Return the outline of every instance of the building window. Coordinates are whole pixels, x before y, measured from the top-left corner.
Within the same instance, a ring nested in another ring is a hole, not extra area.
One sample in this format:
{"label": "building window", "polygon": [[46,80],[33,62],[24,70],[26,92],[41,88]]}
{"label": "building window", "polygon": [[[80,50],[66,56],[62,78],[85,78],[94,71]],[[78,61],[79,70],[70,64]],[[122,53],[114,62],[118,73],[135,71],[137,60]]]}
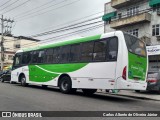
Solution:
{"label": "building window", "polygon": [[139,36],[139,29],[135,29],[127,31],[127,33],[128,33],[137,37]]}
{"label": "building window", "polygon": [[122,13],[118,13],[118,19],[121,19],[122,17]]}
{"label": "building window", "polygon": [[15,47],[16,48],[20,48],[21,47],[20,44],[16,44]]}
{"label": "building window", "polygon": [[128,17],[131,16],[135,15],[139,13],[139,6],[137,6],[127,9],[127,15]]}
{"label": "building window", "polygon": [[8,60],[13,60],[13,55],[8,55]]}
{"label": "building window", "polygon": [[158,25],[153,25],[152,28],[152,36],[156,36],[160,35],[160,24],[156,24]]}

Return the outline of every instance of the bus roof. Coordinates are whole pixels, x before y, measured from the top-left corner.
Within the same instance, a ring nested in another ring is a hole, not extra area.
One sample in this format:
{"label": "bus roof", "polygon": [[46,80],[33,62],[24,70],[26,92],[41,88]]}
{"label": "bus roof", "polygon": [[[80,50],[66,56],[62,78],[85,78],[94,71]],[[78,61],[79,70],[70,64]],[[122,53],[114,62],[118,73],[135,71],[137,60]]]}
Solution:
{"label": "bus roof", "polygon": [[[99,35],[98,35],[87,37],[75,39],[66,41],[56,42],[58,43],[53,43],[46,45],[39,46],[31,48],[21,49],[25,52],[35,50],[43,49],[55,47],[67,45],[72,44],[84,42],[95,40],[100,39],[101,38],[101,34]],[[19,52],[23,52],[21,51],[16,51]]]}

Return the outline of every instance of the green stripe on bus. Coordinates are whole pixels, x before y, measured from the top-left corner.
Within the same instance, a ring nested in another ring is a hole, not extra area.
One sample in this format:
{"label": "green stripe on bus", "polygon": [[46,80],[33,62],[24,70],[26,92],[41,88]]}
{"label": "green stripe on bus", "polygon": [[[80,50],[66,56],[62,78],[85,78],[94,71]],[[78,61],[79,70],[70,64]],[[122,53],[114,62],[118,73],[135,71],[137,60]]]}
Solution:
{"label": "green stripe on bus", "polygon": [[38,65],[29,65],[29,77],[30,81],[37,82],[47,82],[52,80],[61,74],[66,73],[73,72],[78,70],[86,66],[89,63],[75,63],[73,64],[54,64]]}

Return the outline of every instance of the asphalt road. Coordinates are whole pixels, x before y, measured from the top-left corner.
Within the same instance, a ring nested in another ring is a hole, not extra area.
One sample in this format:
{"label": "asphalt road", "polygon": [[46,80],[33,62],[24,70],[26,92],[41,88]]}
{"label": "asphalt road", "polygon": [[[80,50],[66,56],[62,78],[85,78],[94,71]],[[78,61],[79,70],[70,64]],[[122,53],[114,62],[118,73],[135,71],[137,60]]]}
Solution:
{"label": "asphalt road", "polygon": [[[0,83],[0,111],[160,111],[160,101],[144,100],[137,99],[133,98],[119,96],[115,96],[106,94],[107,95],[96,94],[90,97],[82,95],[84,94],[80,92],[78,92],[75,94],[67,95],[69,94],[63,94],[56,88],[52,88],[42,89],[42,87],[38,86],[34,86],[34,85],[26,87],[23,87],[18,84]],[[86,119],[84,118],[77,118],[77,120],[80,119]],[[100,118],[98,119],[103,119],[105,120],[105,118]],[[129,118],[124,118],[129,120],[131,119]],[[97,120],[97,117],[93,119]],[[62,118],[56,118],[59,119],[64,119]],[[87,120],[89,119],[88,117]]]}

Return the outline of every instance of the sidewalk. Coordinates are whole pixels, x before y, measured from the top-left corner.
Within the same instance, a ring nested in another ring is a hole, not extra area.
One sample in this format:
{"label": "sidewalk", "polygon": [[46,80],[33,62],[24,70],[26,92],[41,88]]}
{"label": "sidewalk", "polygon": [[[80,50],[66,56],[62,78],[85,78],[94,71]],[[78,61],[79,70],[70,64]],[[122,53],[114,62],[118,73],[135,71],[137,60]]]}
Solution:
{"label": "sidewalk", "polygon": [[101,92],[101,93],[114,95],[123,96],[137,98],[142,99],[146,99],[151,100],[160,101],[160,94],[159,94],[155,92],[142,92],[138,93],[134,91],[123,90],[119,90],[121,91],[117,93],[109,93],[104,91],[99,91],[98,89],[99,94]]}

